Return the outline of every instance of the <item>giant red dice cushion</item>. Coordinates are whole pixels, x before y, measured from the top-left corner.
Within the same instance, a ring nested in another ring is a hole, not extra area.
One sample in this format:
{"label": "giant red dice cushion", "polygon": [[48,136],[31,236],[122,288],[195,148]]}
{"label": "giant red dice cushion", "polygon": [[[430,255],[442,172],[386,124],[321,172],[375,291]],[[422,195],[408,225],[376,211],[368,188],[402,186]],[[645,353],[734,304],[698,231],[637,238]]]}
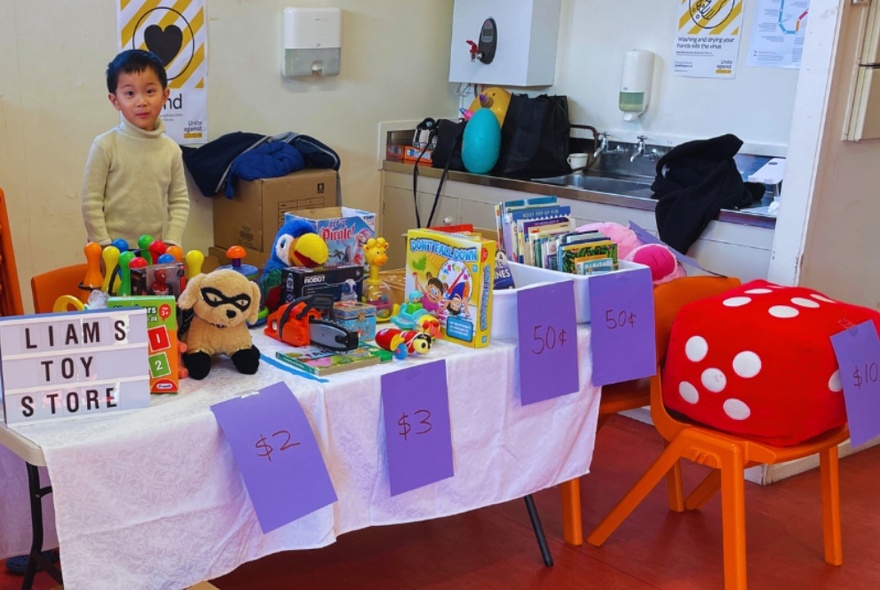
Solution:
{"label": "giant red dice cushion", "polygon": [[779,446],[794,445],[845,424],[846,416],[840,375],[830,336],[871,318],[880,331],[880,314],[874,310],[836,301],[812,289],[781,286],[758,279],[720,295],[688,304],[677,314],[671,333],[663,374],[663,399],[666,406],[696,422],[755,440]]}

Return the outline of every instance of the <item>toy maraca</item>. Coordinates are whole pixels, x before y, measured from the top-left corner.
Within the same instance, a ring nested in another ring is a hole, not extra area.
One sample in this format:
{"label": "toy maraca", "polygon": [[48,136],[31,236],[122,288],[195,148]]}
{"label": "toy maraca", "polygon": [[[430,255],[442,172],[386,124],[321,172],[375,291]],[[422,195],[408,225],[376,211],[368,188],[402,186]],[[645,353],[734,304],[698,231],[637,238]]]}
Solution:
{"label": "toy maraca", "polygon": [[185,254],[184,262],[186,271],[186,278],[190,279],[196,275],[201,273],[201,269],[204,262],[204,255],[201,251],[195,250],[191,250]]}
{"label": "toy maraca", "polygon": [[102,258],[104,263],[105,275],[101,289],[106,293],[110,293],[110,288],[111,282],[116,272],[120,252],[117,247],[111,245],[104,248],[102,254]]}
{"label": "toy maraca", "polygon": [[89,242],[83,250],[87,260],[87,271],[80,286],[81,290],[80,298],[84,303],[88,301],[88,296],[92,289],[100,289],[103,282],[103,278],[100,268],[100,264],[102,249],[98,243],[94,242]]}
{"label": "toy maraca", "polygon": [[164,254],[171,255],[176,262],[183,262],[184,258],[184,254],[182,248],[176,245],[169,245],[166,250]]}
{"label": "toy maraca", "polygon": [[160,257],[162,255],[167,251],[167,245],[163,241],[159,240],[155,240],[149,244],[148,250],[151,256],[152,264],[157,264]]}
{"label": "toy maraca", "polygon": [[140,236],[138,240],[138,247],[140,252],[140,256],[146,259],[149,265],[153,264],[153,260],[150,249],[150,245],[154,242],[154,238],[147,234]]}
{"label": "toy maraca", "polygon": [[118,262],[120,270],[120,285],[116,293],[121,296],[131,296],[131,282],[130,265],[135,256],[133,252],[128,251],[120,254],[119,257]]}

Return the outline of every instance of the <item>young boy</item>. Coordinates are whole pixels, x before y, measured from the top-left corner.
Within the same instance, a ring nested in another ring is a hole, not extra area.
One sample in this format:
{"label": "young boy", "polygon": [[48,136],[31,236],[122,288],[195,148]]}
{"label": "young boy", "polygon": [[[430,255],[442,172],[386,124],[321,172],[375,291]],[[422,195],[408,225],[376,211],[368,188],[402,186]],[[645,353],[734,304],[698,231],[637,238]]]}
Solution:
{"label": "young boy", "polygon": [[169,95],[166,72],[159,58],[151,52],[142,50],[125,50],[108,65],[106,77],[110,103],[124,116],[120,125],[96,138],[92,144],[85,169],[82,194],[82,209],[89,240],[105,246],[121,237],[136,249],[139,236],[148,234],[169,244],[180,245],[188,218],[189,202],[181,151],[176,142],[164,134],[164,124],[159,115]]}

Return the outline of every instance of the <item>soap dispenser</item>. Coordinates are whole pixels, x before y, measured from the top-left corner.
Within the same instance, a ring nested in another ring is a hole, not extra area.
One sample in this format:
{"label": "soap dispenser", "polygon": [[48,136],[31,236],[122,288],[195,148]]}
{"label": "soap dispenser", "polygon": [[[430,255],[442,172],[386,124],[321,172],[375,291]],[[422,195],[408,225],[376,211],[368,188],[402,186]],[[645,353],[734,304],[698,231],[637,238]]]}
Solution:
{"label": "soap dispenser", "polygon": [[624,114],[624,121],[635,121],[647,109],[653,74],[654,53],[646,50],[631,50],[626,53],[624,60],[621,85],[619,95],[619,108]]}

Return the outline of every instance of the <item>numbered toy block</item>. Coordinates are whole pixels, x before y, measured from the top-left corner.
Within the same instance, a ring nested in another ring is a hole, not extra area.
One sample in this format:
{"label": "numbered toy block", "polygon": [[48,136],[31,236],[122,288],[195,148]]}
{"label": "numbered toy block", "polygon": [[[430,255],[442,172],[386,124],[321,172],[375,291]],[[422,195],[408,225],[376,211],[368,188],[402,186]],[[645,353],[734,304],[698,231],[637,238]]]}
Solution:
{"label": "numbered toy block", "polygon": [[426,229],[414,229],[407,232],[406,273],[406,290],[412,302],[414,295],[421,307],[439,320],[442,329],[441,337],[450,341],[474,347],[488,346],[491,337],[492,301],[496,246],[494,241],[476,237],[458,235]]}
{"label": "numbered toy block", "polygon": [[152,296],[109,297],[108,308],[142,307],[147,311],[148,354],[150,370],[150,394],[179,393],[178,371],[179,356],[178,351],[176,301],[174,295]]}
{"label": "numbered toy block", "polygon": [[720,295],[691,303],[679,311],[672,329],[663,376],[663,397],[667,407],[699,423],[777,446],[797,444],[844,424],[846,420],[842,381],[830,336],[870,319],[880,329],[880,314],[873,310],[837,301],[809,288],[781,286],[758,279]]}
{"label": "numbered toy block", "polygon": [[375,237],[375,213],[347,207],[324,207],[326,208],[299,210],[285,213],[285,223],[294,219],[303,219],[313,226],[316,232],[328,245],[329,257],[325,266],[329,268],[352,264],[366,266],[366,261],[363,248],[369,238]]}

